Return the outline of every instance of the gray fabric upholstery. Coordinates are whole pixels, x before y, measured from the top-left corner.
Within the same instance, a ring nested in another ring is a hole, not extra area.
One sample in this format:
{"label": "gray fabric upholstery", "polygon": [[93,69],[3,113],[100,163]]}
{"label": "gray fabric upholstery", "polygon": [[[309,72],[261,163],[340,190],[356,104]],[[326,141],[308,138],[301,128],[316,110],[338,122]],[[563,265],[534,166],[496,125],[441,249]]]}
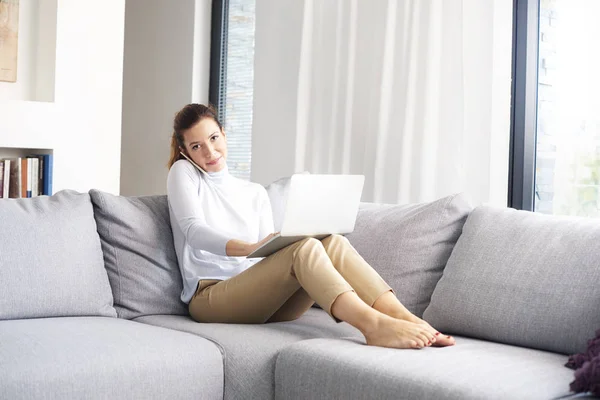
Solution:
{"label": "gray fabric upholstery", "polygon": [[567,354],[582,352],[600,325],[600,223],[593,219],[558,217],[504,208],[481,206],[471,213],[439,283],[434,291],[431,303],[425,313],[425,319],[438,329],[473,337]]}
{"label": "gray fabric upholstery", "polygon": [[135,321],[166,327],[195,334],[211,340],[220,346],[225,360],[225,400],[244,399],[271,399],[274,395],[274,382],[275,360],[280,350],[291,344],[301,340],[319,337],[361,337],[361,333],[345,323],[336,324],[324,311],[317,309],[311,309],[297,321],[257,325],[223,324],[211,324],[197,323],[188,317],[176,316],[148,316],[137,318]]}
{"label": "gray fabric upholstery", "polygon": [[221,353],[215,345],[197,336],[115,318],[97,317],[71,317],[5,321],[0,321],[0,398],[13,400],[24,399],[200,399],[222,399],[223,387],[223,367]]}
{"label": "gray fabric upholstery", "polygon": [[116,316],[111,290],[104,265],[100,241],[97,233],[89,194],[64,190],[51,196],[17,199],[0,199],[0,225],[2,229],[0,236],[0,320],[11,319],[62,316]]}
{"label": "gray fabric upholstery", "polygon": [[294,344],[281,351],[276,361],[276,399],[288,400],[301,399],[317,400],[322,399],[447,399],[466,400],[470,399],[527,400],[555,398],[569,393],[569,384],[573,379],[573,371],[564,367],[567,357],[552,353],[458,337],[456,346],[444,348],[427,348],[420,350],[401,350],[367,346],[360,343],[330,339],[313,339]]}
{"label": "gray fabric upholstery", "polygon": [[379,273],[394,290],[402,303],[417,316],[421,316],[427,305],[460,233],[468,214],[472,209],[465,194],[456,194],[429,203],[402,205],[382,205],[362,203],[359,211],[354,232],[346,236],[350,242],[370,265]]}
{"label": "gray fabric upholstery", "polygon": [[166,196],[151,196],[133,197],[117,196],[91,189],[90,193],[94,207],[94,212],[102,244],[104,258],[114,297],[114,305],[120,318],[131,319],[141,315],[166,314],[187,315],[187,305],[180,300],[182,289],[182,280],[175,253]]}

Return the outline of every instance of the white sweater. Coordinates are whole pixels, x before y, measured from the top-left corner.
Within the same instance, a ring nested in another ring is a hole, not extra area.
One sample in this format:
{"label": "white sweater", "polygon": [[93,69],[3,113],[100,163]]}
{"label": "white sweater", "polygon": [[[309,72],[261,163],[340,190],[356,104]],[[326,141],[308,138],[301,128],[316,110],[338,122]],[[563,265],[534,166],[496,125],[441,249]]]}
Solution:
{"label": "white sweater", "polygon": [[274,230],[272,213],[269,198],[264,186],[233,177],[226,167],[219,172],[204,174],[186,160],[179,160],[170,169],[167,180],[167,190],[170,216],[175,248],[183,281],[182,301],[188,304],[194,294],[200,279],[216,279],[225,280],[242,272],[260,260],[259,258],[249,259],[242,257],[226,256],[226,244],[231,238],[253,243],[260,241]]}

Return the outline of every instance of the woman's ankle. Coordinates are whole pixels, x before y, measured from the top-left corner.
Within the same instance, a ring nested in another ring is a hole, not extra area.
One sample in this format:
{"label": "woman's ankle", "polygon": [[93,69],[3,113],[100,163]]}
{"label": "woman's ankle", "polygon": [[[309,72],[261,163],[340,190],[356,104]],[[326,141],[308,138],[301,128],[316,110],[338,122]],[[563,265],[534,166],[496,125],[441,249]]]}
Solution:
{"label": "woman's ankle", "polygon": [[390,291],[383,294],[374,302],[372,307],[376,310],[386,315],[396,319],[404,320],[412,322],[416,322],[415,318],[417,318],[398,300],[394,294]]}
{"label": "woman's ankle", "polygon": [[347,292],[340,295],[334,302],[331,307],[331,314],[336,318],[348,323],[358,329],[364,335],[371,332],[376,329],[381,317],[385,317],[380,312],[370,307],[365,303],[353,292]]}

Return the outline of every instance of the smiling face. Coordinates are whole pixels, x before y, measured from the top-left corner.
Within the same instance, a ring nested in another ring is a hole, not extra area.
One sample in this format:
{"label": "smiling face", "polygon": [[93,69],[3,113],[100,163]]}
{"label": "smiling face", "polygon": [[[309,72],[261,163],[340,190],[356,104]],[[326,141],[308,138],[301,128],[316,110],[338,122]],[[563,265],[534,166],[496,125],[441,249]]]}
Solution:
{"label": "smiling face", "polygon": [[185,153],[198,165],[207,172],[216,172],[220,171],[226,166],[227,150],[227,143],[225,133],[221,130],[216,122],[211,118],[204,118],[183,133],[185,148]]}

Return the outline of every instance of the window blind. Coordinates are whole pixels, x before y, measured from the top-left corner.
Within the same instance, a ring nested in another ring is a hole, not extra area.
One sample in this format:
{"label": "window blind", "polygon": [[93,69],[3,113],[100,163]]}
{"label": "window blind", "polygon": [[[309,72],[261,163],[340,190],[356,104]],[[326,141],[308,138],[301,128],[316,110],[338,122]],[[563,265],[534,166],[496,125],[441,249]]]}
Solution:
{"label": "window blind", "polygon": [[223,0],[222,9],[226,14],[221,21],[221,30],[222,34],[220,46],[220,71],[218,89],[218,96],[216,104],[221,121],[224,125],[228,141],[228,165],[231,174],[239,178],[249,180],[251,168],[251,150],[253,99],[255,24],[255,0]]}

